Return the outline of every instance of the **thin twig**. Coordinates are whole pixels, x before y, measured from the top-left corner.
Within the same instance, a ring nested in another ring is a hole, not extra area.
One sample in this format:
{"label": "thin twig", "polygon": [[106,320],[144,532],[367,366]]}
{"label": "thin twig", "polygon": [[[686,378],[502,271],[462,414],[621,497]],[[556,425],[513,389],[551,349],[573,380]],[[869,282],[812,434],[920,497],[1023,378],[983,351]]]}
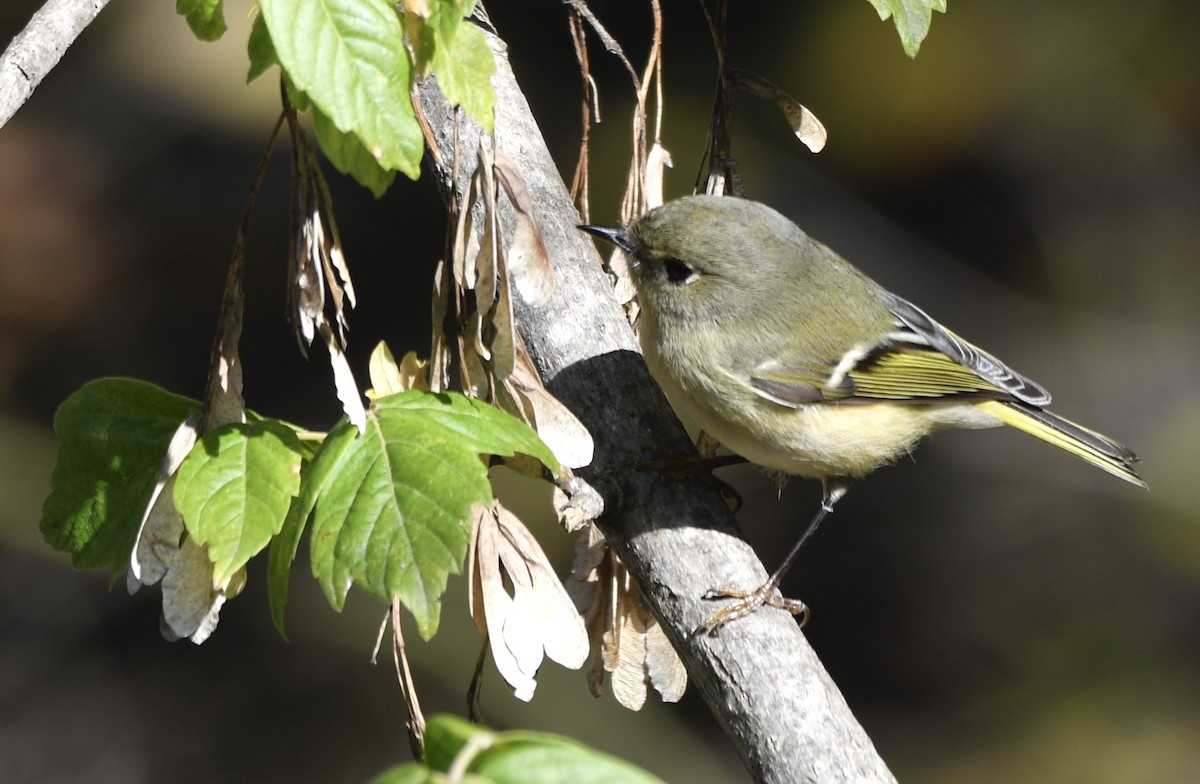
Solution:
{"label": "thin twig", "polygon": [[589,154],[590,134],[593,114],[597,123],[599,122],[599,99],[594,80],[591,75],[585,35],[578,13],[572,9],[567,16],[571,38],[579,65],[582,85],[580,151],[570,189],[571,195],[580,213],[581,219],[585,223],[590,220],[589,191]]}

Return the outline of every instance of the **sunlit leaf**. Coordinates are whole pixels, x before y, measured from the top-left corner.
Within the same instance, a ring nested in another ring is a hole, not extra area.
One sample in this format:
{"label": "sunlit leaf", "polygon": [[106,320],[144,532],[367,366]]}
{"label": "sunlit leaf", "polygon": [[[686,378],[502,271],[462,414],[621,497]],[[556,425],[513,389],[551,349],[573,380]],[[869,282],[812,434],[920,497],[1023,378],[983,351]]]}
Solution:
{"label": "sunlit leaf", "polygon": [[555,458],[526,425],[484,403],[454,394],[435,394],[413,391],[379,399],[368,414],[367,428],[361,435],[347,422],[330,432],[304,480],[322,487],[313,515],[311,548],[314,573],[334,608],[342,608],[349,586],[356,582],[367,592],[387,602],[396,595],[416,618],[420,634],[427,639],[436,632],[442,595],[449,573],[460,573],[467,548],[473,506],[491,504],[491,489],[480,454],[510,455],[516,452],[534,455],[556,470]]}
{"label": "sunlit leaf", "polygon": [[259,0],[279,60],[293,82],[342,132],[356,135],[382,168],[400,171],[415,180],[419,175],[424,140],[410,100],[411,72],[400,19],[388,0]]}
{"label": "sunlit leaf", "polygon": [[175,500],[189,533],[199,544],[206,545],[214,568],[211,582],[224,586],[232,575],[266,547],[271,538],[280,531],[293,497],[299,492],[301,455],[299,444],[293,431],[273,421],[263,420],[246,425],[230,424],[204,435],[180,468],[175,485]]}
{"label": "sunlit leaf", "polygon": [[892,17],[905,51],[909,56],[915,58],[923,41],[929,32],[933,11],[946,12],[946,0],[868,0],[875,8],[882,21]]}
{"label": "sunlit leaf", "polygon": [[429,720],[426,735],[426,764],[434,770],[447,771],[451,768],[477,774],[496,784],[590,784],[602,782],[620,782],[624,784],[661,784],[661,780],[630,763],[597,751],[566,737],[550,733],[527,731],[496,732],[454,716],[436,715]]}
{"label": "sunlit leaf", "polygon": [[[459,24],[449,36],[444,32],[436,41],[433,59],[433,71],[439,86],[451,104],[460,106],[488,132],[492,130],[495,96],[491,81],[495,66],[493,55],[482,32],[472,24]],[[442,16],[449,16],[444,11]]]}

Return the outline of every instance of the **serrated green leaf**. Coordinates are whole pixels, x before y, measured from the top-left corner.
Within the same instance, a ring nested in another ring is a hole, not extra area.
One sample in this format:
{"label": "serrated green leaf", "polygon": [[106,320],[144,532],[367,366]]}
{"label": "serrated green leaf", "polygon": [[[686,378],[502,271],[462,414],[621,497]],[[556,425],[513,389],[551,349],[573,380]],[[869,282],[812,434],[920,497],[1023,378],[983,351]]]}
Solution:
{"label": "serrated green leaf", "polygon": [[247,51],[250,64],[246,80],[248,85],[272,67],[278,64],[278,60],[271,37],[261,13],[255,15],[247,45]]}
{"label": "serrated green leaf", "polygon": [[491,80],[495,67],[493,55],[482,32],[472,24],[458,24],[452,36],[440,35],[434,47],[433,68],[438,84],[451,104],[459,105],[488,131],[492,129],[495,95]]}
{"label": "serrated green leaf", "polygon": [[530,454],[557,470],[553,455],[524,423],[484,403],[452,393],[434,394],[415,390],[379,399],[369,412],[366,432],[360,435],[354,426],[345,421],[330,433],[304,479],[320,488],[313,516],[311,546],[313,572],[332,605],[340,611],[349,587],[356,582],[368,593],[386,601],[397,595],[417,621],[419,633],[428,640],[437,630],[442,595],[449,574],[461,572],[469,537],[473,506],[490,504],[492,497],[486,467],[478,455]]}
{"label": "serrated green leaf", "polygon": [[340,130],[356,136],[384,169],[400,171],[415,180],[419,175],[424,140],[410,100],[411,71],[398,14],[387,0],[259,0],[263,15],[280,62],[294,83]]}
{"label": "serrated green leaf", "polygon": [[882,21],[892,17],[905,51],[910,57],[915,58],[923,41],[927,35],[930,28],[933,11],[946,12],[946,0],[868,0],[875,8]]}
{"label": "serrated green leaf", "polygon": [[516,418],[484,402],[455,393],[433,393],[416,390],[379,398],[374,407],[380,414],[391,412],[424,417],[443,428],[463,446],[479,454],[510,456],[516,453],[525,454],[539,459],[555,473],[560,469],[553,454],[532,429]]}
{"label": "serrated green leaf", "polygon": [[148,382],[123,378],[108,378],[90,382],[68,398],[56,412],[54,425],[61,444],[51,482],[53,487],[43,506],[40,529],[47,543],[57,550],[70,553],[75,568],[112,568],[114,578],[127,568],[137,531],[171,438],[181,422],[199,407],[199,402],[172,394]]}
{"label": "serrated green leaf", "polygon": [[247,424],[232,423],[205,434],[180,467],[175,484],[175,502],[189,533],[199,544],[206,545],[214,568],[213,583],[222,586],[255,555],[262,551],[281,528],[293,498],[300,489],[301,448],[292,429],[272,420],[263,420]]}
{"label": "serrated green leaf", "polygon": [[215,41],[220,39],[227,28],[223,15],[223,0],[176,0],[176,11],[185,18],[189,27],[197,38],[203,41]]}
{"label": "serrated green leaf", "polygon": [[394,181],[396,172],[383,169],[378,162],[362,144],[357,135],[341,132],[324,113],[314,107],[313,114],[316,135],[321,148],[331,163],[342,173],[350,175],[360,184],[372,192],[376,198],[381,198]]}
{"label": "serrated green leaf", "polygon": [[487,741],[476,744],[480,750],[466,766],[466,770],[496,784],[606,784],[611,781],[626,784],[662,784],[660,779],[632,764],[590,748],[572,739],[551,733],[524,731],[495,732],[450,715],[435,715],[429,719],[426,729],[426,763],[435,770],[448,771],[469,741],[476,736],[485,735]]}

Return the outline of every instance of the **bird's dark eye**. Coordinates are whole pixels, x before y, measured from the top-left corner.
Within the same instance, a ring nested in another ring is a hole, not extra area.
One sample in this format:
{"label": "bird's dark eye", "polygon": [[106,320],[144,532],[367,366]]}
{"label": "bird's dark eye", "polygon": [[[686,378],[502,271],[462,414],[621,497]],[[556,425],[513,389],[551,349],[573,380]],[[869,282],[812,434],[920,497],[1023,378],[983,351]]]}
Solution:
{"label": "bird's dark eye", "polygon": [[670,257],[663,260],[663,264],[668,280],[674,283],[684,283],[691,279],[694,274],[693,268],[677,258]]}

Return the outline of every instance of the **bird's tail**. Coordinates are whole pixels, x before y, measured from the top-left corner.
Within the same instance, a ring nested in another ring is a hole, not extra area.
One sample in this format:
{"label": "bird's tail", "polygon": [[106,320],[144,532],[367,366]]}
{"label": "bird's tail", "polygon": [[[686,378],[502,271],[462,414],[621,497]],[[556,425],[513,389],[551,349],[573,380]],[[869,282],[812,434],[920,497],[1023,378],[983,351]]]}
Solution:
{"label": "bird's tail", "polygon": [[1141,478],[1136,469],[1139,459],[1131,450],[1105,436],[1045,410],[1016,401],[1002,401],[994,400],[983,402],[977,405],[1007,424],[1068,452],[1126,481],[1145,488],[1147,484]]}

